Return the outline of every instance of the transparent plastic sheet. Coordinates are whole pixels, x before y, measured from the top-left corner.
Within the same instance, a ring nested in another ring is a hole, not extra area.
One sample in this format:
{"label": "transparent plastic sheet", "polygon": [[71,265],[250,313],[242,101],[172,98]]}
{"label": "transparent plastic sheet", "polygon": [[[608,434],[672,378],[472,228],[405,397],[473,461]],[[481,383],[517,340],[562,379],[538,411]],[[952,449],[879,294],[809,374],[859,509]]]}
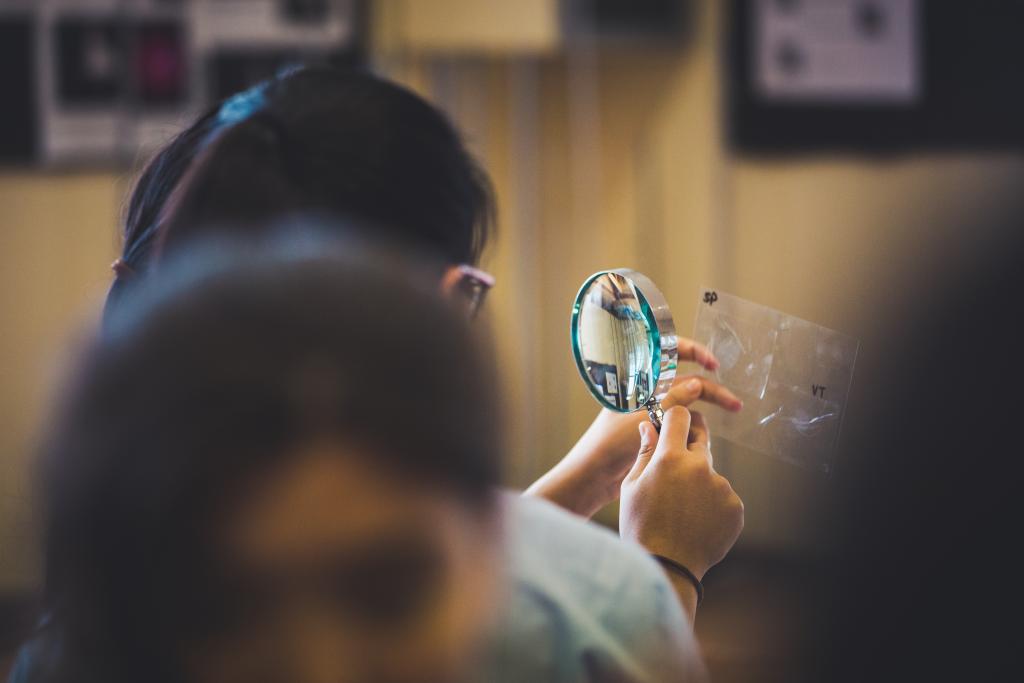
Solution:
{"label": "transparent plastic sheet", "polygon": [[720,361],[720,369],[702,373],[726,386],[744,401],[744,409],[736,415],[712,410],[707,415],[713,435],[755,450],[810,469],[828,473],[832,468],[859,345],[859,340],[818,325],[713,289],[701,288],[694,339],[708,347]]}

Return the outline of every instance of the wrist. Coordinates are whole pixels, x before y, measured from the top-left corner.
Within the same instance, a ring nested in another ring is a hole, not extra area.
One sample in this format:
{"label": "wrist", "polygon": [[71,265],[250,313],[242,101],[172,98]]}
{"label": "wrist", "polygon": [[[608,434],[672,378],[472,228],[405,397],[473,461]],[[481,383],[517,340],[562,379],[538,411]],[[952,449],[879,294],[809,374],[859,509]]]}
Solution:
{"label": "wrist", "polygon": [[685,578],[663,568],[663,572],[677,597],[684,611],[692,624],[694,623],[699,601],[698,593],[693,583]]}
{"label": "wrist", "polygon": [[586,473],[574,467],[564,460],[546,473],[526,490],[525,494],[543,498],[565,509],[585,517],[591,517],[602,505],[588,485]]}
{"label": "wrist", "polygon": [[620,534],[624,537],[629,537],[655,559],[662,557],[680,564],[693,575],[698,582],[703,580],[704,576],[711,567],[711,563],[701,560],[699,553],[688,552],[680,546],[678,542],[667,542],[664,538],[633,533],[623,530],[620,521]]}
{"label": "wrist", "polygon": [[621,486],[632,465],[635,458],[623,461],[621,457],[599,446],[587,448],[586,444],[581,440],[559,464],[561,476],[574,487],[580,497],[590,509],[591,515],[620,497]]}
{"label": "wrist", "polygon": [[629,469],[630,463],[623,465],[614,461],[602,448],[593,446],[585,436],[551,469],[527,489],[526,493],[544,498],[579,515],[589,518],[602,508],[619,497],[621,483]]}
{"label": "wrist", "polygon": [[652,554],[652,556],[662,567],[668,574],[674,585],[678,583],[688,584],[695,594],[696,598],[696,606],[699,607],[703,600],[704,596],[704,588],[700,578],[685,565],[671,558],[657,554]]}

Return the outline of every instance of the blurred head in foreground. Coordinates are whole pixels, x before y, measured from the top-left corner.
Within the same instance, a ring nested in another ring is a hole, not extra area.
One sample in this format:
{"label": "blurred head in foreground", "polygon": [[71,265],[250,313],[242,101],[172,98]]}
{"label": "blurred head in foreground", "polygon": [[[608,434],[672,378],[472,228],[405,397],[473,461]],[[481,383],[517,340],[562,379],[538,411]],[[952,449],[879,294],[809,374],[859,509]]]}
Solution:
{"label": "blurred head in foreground", "polygon": [[436,297],[436,282],[414,266],[383,268],[401,257],[347,244],[343,249],[314,240],[289,249],[225,244],[187,250],[152,283],[143,283],[113,316],[102,340],[89,350],[62,407],[41,463],[46,519],[46,634],[55,680],[138,681],[455,681],[489,610],[495,532],[492,493],[499,471],[497,420],[486,368],[460,314]]}
{"label": "blurred head in foreground", "polygon": [[793,681],[1003,681],[1020,679],[1018,620],[1024,605],[1020,548],[1021,402],[1024,368],[1017,325],[1024,284],[1023,196],[1016,188],[1010,196],[988,195],[986,205],[934,227],[957,237],[958,257],[934,261],[918,280],[904,283],[888,310],[878,310],[890,344],[877,352],[878,362],[858,379],[872,387],[873,402],[866,419],[851,432],[851,445],[834,487],[836,551],[821,593],[804,592],[819,612],[820,624],[807,630],[809,660],[806,673],[785,677]]}

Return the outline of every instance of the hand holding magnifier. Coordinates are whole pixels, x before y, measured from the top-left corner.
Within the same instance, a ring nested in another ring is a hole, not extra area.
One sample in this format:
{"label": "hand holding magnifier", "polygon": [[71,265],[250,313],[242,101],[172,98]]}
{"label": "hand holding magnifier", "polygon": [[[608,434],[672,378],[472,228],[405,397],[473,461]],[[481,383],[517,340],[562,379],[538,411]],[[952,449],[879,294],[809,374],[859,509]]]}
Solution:
{"label": "hand holding magnifier", "polygon": [[628,269],[597,272],[583,284],[574,303],[571,321],[572,346],[578,369],[593,396],[606,408],[623,413],[646,409],[654,426],[660,430],[663,414],[660,402],[668,392],[675,378],[678,356],[676,331],[671,312],[661,292],[646,276]]}

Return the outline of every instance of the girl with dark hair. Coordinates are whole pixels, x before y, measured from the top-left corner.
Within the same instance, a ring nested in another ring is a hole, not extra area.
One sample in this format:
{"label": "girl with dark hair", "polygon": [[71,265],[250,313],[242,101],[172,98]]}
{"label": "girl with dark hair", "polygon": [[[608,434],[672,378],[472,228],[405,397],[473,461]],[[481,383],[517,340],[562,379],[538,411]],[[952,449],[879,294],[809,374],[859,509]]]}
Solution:
{"label": "girl with dark hair", "polygon": [[[290,215],[351,218],[374,238],[403,242],[446,264],[440,287],[476,311],[494,280],[475,268],[494,233],[494,197],[488,177],[465,148],[458,134],[442,113],[414,93],[369,73],[322,67],[307,67],[288,71],[230,99],[207,112],[156,155],[141,176],[130,199],[124,231],[124,246],[107,306],[112,307],[133,278],[153,268],[164,251],[213,231],[252,236]],[[644,416],[603,412],[567,457],[528,490],[587,518],[615,498],[640,446],[638,428]],[[729,390],[701,376],[682,374],[663,404],[687,406],[701,399],[733,412],[743,405]],[[719,363],[707,349],[685,338],[678,338],[680,358],[713,369]]]}
{"label": "girl with dark hair", "polygon": [[[318,67],[295,70],[268,81],[213,108],[156,155],[139,180],[128,207],[124,249],[107,305],[108,323],[116,317],[126,295],[186,244],[207,234],[226,234],[251,240],[293,216],[341,219],[361,235],[408,245],[442,264],[436,271],[442,293],[474,311],[493,281],[475,268],[492,231],[493,202],[489,183],[443,114],[409,91],[369,74]],[[603,412],[569,455],[527,491],[531,496],[505,498],[501,516],[505,528],[503,562],[510,580],[498,616],[501,623],[487,680],[683,680],[700,670],[691,627],[703,574],[726,554],[742,528],[742,505],[726,481],[712,470],[710,457],[690,450],[688,413],[673,421],[683,434],[675,443],[643,431],[641,416]],[[632,468],[636,475],[625,503],[625,535],[637,544],[624,544],[611,534],[541,501],[545,498],[586,518],[615,498]],[[684,406],[702,398],[735,411],[741,404],[727,390],[699,377],[682,378],[662,404]],[[680,358],[715,367],[716,361],[704,348],[680,338]],[[665,556],[687,567],[690,575],[665,573],[643,550]],[[667,452],[673,464],[636,470],[637,453],[644,463]]]}

